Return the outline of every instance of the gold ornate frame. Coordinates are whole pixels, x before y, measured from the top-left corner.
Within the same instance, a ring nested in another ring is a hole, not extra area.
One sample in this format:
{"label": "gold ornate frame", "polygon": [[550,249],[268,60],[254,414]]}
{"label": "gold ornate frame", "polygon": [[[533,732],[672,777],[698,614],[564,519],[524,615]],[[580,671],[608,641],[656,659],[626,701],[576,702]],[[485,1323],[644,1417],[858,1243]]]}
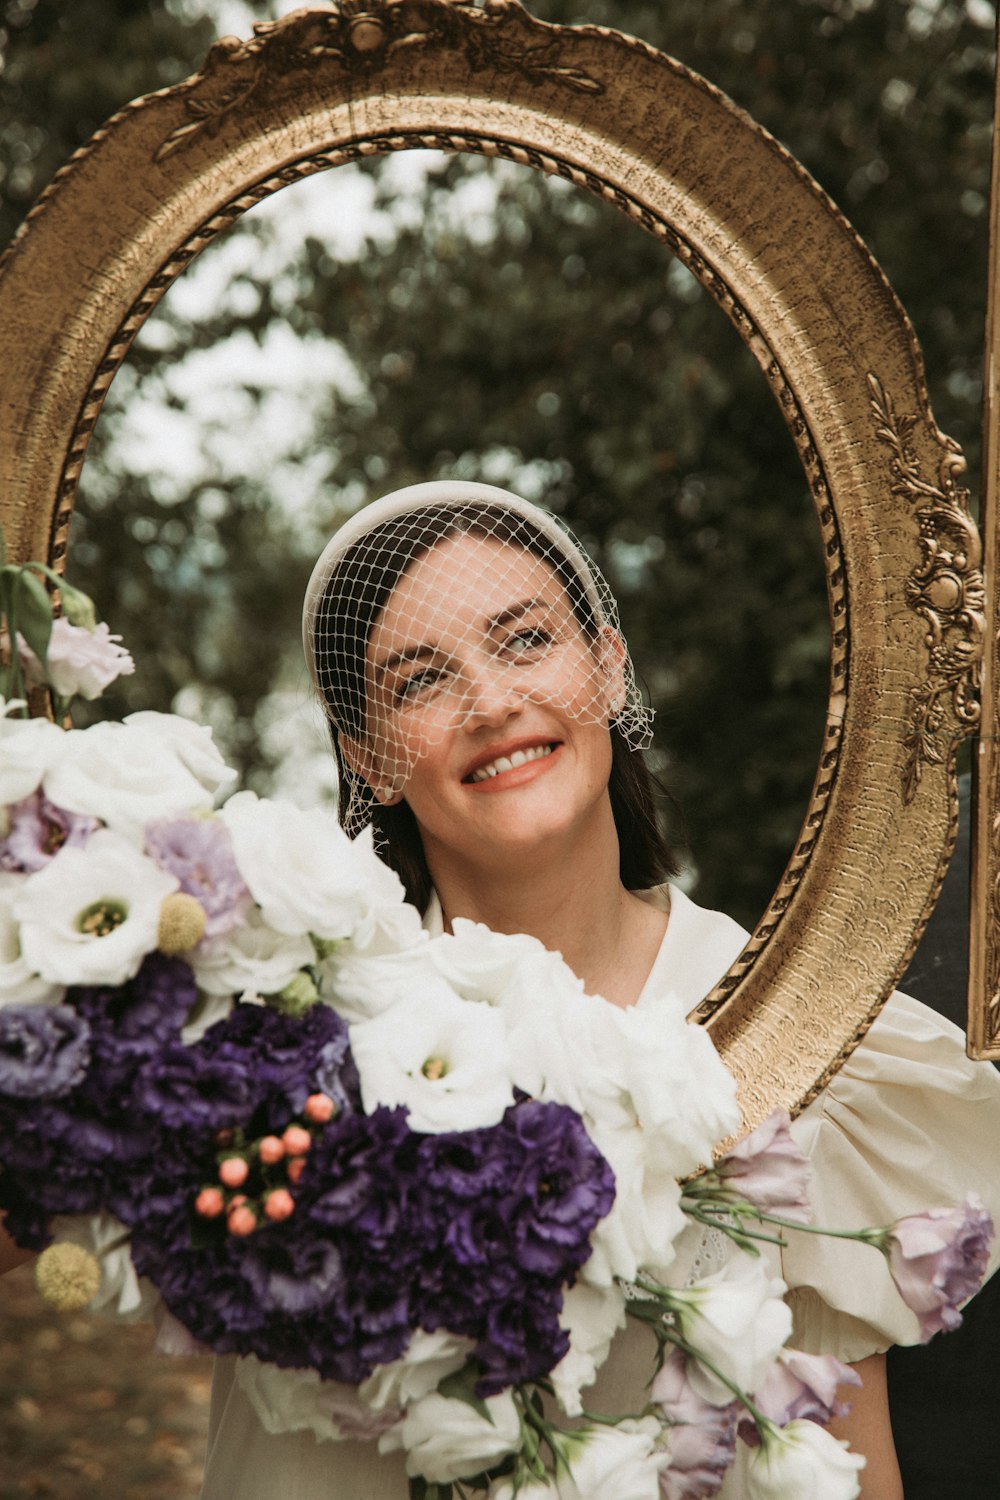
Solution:
{"label": "gold ornate frame", "polygon": [[851,227],[793,157],[714,87],[642,42],[602,28],[543,25],[510,0],[343,0],[257,26],[252,40],[222,39],[191,80],[128,105],[73,157],[39,201],[0,266],[0,322],[6,352],[0,377],[0,511],[14,556],[62,560],[78,475],[106,391],[136,332],[165,289],[207,243],[262,197],[309,174],[366,156],[419,146],[473,152],[527,164],[605,198],[676,254],[717,300],[758,360],[792,431],[814,499],[826,553],[832,630],[831,691],[824,744],[804,826],[784,876],[743,955],[698,1010],[737,1077],[748,1126],[782,1103],[795,1111],[812,1099],[863,1036],[907,962],[938,892],[955,834],[954,748],[976,725],[984,623],[979,539],[958,477],[965,466],[956,446],[933,425],[918,346],[887,281]]}

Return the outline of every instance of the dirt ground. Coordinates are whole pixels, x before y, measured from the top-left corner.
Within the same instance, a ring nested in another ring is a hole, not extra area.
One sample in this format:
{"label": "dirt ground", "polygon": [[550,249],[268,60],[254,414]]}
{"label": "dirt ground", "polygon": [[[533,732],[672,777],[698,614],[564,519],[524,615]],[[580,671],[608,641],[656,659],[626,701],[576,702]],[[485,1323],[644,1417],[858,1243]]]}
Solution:
{"label": "dirt ground", "polygon": [[31,1266],[24,1266],[5,1277],[0,1288],[0,1500],[197,1500],[204,1460],[211,1372],[209,1359],[173,1359],[151,1353],[152,1331],[148,1326],[124,1326],[84,1314],[56,1314],[35,1292]]}

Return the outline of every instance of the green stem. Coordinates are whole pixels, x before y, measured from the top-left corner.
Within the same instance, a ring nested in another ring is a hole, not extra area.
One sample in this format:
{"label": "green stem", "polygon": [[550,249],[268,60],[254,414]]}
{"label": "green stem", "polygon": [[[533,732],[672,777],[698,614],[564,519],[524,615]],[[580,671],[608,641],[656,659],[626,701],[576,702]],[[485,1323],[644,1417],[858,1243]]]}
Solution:
{"label": "green stem", "polygon": [[731,1379],[722,1372],[716,1365],[693,1346],[681,1335],[667,1328],[664,1333],[665,1339],[700,1364],[717,1378],[736,1398],[747,1410],[762,1436],[767,1429],[774,1429],[775,1424],[756,1407],[752,1399]]}

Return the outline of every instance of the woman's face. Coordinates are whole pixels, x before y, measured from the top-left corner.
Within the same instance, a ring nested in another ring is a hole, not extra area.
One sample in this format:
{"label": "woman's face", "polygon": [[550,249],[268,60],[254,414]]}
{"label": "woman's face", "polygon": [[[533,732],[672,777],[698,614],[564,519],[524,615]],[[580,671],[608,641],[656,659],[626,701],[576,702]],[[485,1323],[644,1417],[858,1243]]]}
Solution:
{"label": "woman's face", "polygon": [[611,762],[609,722],[611,700],[622,695],[620,639],[612,633],[590,642],[578,623],[562,581],[544,561],[519,547],[474,535],[445,539],[417,561],[400,580],[377,621],[367,649],[366,773],[375,787],[404,795],[420,826],[429,859],[435,845],[467,855],[489,848],[495,858],[501,844],[522,850],[574,829],[606,795]]}

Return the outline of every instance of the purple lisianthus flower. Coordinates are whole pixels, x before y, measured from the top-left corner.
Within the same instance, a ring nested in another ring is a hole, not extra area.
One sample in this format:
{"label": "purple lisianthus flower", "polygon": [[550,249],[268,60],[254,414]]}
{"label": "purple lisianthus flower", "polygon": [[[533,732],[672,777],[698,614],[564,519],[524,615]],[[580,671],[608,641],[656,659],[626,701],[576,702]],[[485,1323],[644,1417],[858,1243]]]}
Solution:
{"label": "purple lisianthus flower", "polygon": [[661,1500],[699,1500],[717,1494],[735,1458],[739,1402],[716,1407],[699,1395],[688,1378],[686,1356],[674,1347],[664,1361],[653,1383],[651,1397],[659,1406],[668,1431],[668,1461],[658,1474]]}
{"label": "purple lisianthus flower", "polygon": [[360,1108],[360,1092],[356,1069],[350,1054],[347,1023],[326,1004],[313,1004],[303,1017],[291,1017],[259,1004],[238,1004],[230,1015],[207,1030],[196,1049],[231,1062],[252,1079],[255,1095],[266,1112],[266,1128],[283,1128],[291,1114],[300,1113],[309,1095],[320,1090],[334,1099],[342,1113]]}
{"label": "purple lisianthus flower", "polygon": [[52,1099],[69,1093],[85,1074],[90,1056],[90,1029],[85,1020],[67,1005],[51,1006],[12,1005],[0,1008],[0,1093],[19,1099]]}
{"label": "purple lisianthus flower", "polygon": [[244,1119],[252,1107],[252,1085],[243,1068],[235,1061],[208,1053],[203,1049],[175,1043],[162,1049],[144,1064],[135,1082],[134,1099],[139,1107],[171,1130],[224,1128]]}
{"label": "purple lisianthus flower", "polygon": [[[785,1348],[779,1351],[778,1358],[768,1369],[763,1382],[753,1394],[754,1406],[779,1427],[800,1419],[827,1425],[832,1418],[845,1415],[851,1406],[837,1399],[838,1387],[842,1385],[862,1386],[861,1378],[856,1371],[830,1355],[811,1355],[797,1350]],[[739,1426],[740,1437],[753,1447],[759,1444],[759,1433],[753,1421],[744,1417]]]}
{"label": "purple lisianthus flower", "polygon": [[81,986],[69,991],[67,998],[102,1039],[102,1050],[119,1046],[131,1053],[148,1054],[170,1039],[179,1039],[181,1030],[197,999],[197,989],[191,967],[182,959],[154,952],[146,956],[136,976],[119,986]]}
{"label": "purple lisianthus flower", "polygon": [[589,1138],[578,1114],[567,1106],[529,1101],[507,1110],[502,1126],[512,1132],[524,1151],[524,1164],[515,1189],[504,1196],[505,1209],[514,1227],[521,1265],[526,1269],[566,1279],[590,1257],[590,1233],[613,1206],[615,1191],[613,1171]]}
{"label": "purple lisianthus flower", "polygon": [[100,824],[98,819],[64,810],[51,802],[38,790],[29,797],[9,809],[10,829],[0,843],[0,870],[32,873],[42,868],[66,845],[82,847]]}
{"label": "purple lisianthus flower", "polygon": [[951,1209],[939,1208],[899,1220],[881,1233],[879,1244],[886,1257],[890,1273],[903,1300],[918,1316],[924,1343],[939,1331],[957,1328],[962,1321],[959,1307],[979,1290],[986,1272],[994,1230],[993,1222],[978,1196],[971,1193],[962,1205]]}
{"label": "purple lisianthus flower", "polygon": [[182,891],[195,897],[206,913],[205,939],[211,940],[232,930],[252,903],[252,897],[238,869],[233,852],[230,834],[224,823],[212,818],[183,818],[151,822],[146,828],[146,851],[161,867],[177,877]]}
{"label": "purple lisianthus flower", "polygon": [[790,1118],[786,1110],[777,1110],[745,1137],[716,1164],[715,1171],[724,1189],[737,1198],[765,1212],[794,1222],[809,1223],[812,1217],[808,1194],[812,1166],[790,1134]]}
{"label": "purple lisianthus flower", "polygon": [[265,1310],[297,1316],[313,1312],[341,1294],[344,1288],[343,1257],[335,1245],[315,1237],[285,1235],[280,1237],[273,1235],[267,1240],[258,1235],[250,1238],[241,1262],[241,1270]]}

